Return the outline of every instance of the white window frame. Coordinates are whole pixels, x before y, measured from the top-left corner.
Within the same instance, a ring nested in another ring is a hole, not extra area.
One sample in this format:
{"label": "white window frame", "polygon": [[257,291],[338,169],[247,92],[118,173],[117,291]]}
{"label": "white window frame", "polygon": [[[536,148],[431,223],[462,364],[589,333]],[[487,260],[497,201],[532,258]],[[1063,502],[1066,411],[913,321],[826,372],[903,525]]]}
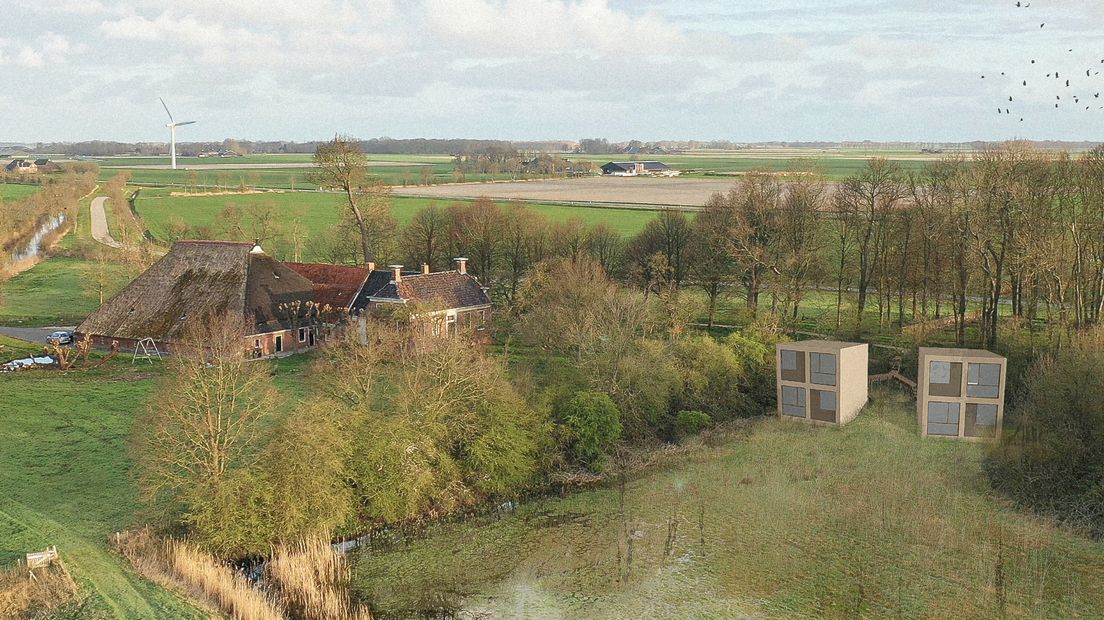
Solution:
{"label": "white window frame", "polygon": [[299,343],[304,343],[307,341],[308,329],[310,328],[304,327],[299,327],[297,336]]}
{"label": "white window frame", "polygon": [[283,352],[283,335],[275,335],[274,340],[274,353],[279,353]]}

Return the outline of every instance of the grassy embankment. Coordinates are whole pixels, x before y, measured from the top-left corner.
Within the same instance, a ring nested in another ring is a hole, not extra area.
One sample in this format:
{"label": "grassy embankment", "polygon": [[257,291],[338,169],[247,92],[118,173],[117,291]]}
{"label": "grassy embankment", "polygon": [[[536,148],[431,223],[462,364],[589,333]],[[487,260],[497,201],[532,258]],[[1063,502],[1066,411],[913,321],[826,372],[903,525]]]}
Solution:
{"label": "grassy embankment", "polygon": [[752,423],[749,431],[696,449],[661,469],[627,482],[623,499],[616,485],[528,503],[508,517],[432,526],[423,540],[357,554],[355,587],[381,610],[461,609],[490,616],[621,618],[625,617],[914,618],[995,618],[1042,618],[1095,618],[1104,614],[1104,546],[1036,517],[1018,512],[990,493],[981,471],[983,446],[919,438],[911,400],[891,390],[875,390],[874,401],[855,422],[841,429],[815,428],[768,419]]}
{"label": "grassy embankment", "polygon": [[[202,617],[179,598],[137,577],[123,558],[109,549],[109,536],[138,522],[140,509],[127,442],[135,414],[149,398],[164,367],[160,364],[132,365],[125,354],[100,370],[67,372],[33,371],[0,376],[0,418],[5,432],[0,433],[0,566],[8,566],[24,553],[55,544],[83,591],[93,595],[81,618],[181,618]],[[300,369],[308,360],[302,356],[274,363],[277,385],[290,407],[306,392]]]}

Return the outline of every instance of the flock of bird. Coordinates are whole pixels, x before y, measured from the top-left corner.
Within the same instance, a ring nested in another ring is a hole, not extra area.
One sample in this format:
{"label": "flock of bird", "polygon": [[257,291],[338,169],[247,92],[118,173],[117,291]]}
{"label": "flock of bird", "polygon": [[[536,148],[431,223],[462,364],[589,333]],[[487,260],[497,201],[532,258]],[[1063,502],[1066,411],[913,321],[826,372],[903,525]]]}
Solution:
{"label": "flock of bird", "polygon": [[[1083,110],[1092,110],[1095,105],[1099,110],[1104,110],[1104,99],[1101,99],[1101,93],[1098,86],[1094,89],[1092,84],[1086,80],[1086,85],[1090,86],[1088,94],[1068,94],[1072,91],[1059,90],[1054,92],[1055,99],[1054,108],[1058,110],[1064,102],[1068,105],[1072,104],[1078,108],[1086,103]],[[1063,72],[1056,70],[1045,74],[1047,80],[1053,78],[1054,82],[1047,82],[1055,88],[1069,88],[1076,86],[1081,88],[1082,84],[1073,82],[1066,71],[1067,78],[1062,78]],[[1085,78],[1091,79],[1099,77],[1104,66],[1098,67],[1093,66],[1085,69]],[[997,107],[998,115],[1005,115],[1011,118],[1018,115],[1013,114],[1012,106],[1003,104]],[[1031,6],[1031,2],[1016,1],[1015,8],[1026,9]],[[1007,96],[1007,103],[1016,103],[1016,97],[1013,93]],[[1021,88],[1029,87],[1029,79],[1021,79]],[[1036,59],[1030,59],[1030,65],[1037,65]],[[1038,28],[1046,28],[1046,22],[1042,22]],[[1001,70],[1000,75],[1007,78],[1006,72]],[[1019,122],[1023,122],[1025,117],[1019,116]],[[1069,48],[1066,53],[1073,53],[1073,49]],[[1104,65],[1104,59],[1100,59],[1100,64]],[[986,79],[986,75],[981,75],[981,79]],[[1065,100],[1062,95],[1058,93],[1065,93]],[[1079,70],[1075,75],[1080,76]]]}

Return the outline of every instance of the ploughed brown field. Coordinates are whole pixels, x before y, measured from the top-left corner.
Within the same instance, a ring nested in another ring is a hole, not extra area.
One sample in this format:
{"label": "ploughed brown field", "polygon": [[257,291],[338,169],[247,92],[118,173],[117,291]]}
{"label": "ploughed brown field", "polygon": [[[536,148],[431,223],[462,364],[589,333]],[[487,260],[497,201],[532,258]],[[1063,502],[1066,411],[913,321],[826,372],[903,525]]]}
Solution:
{"label": "ploughed brown field", "polygon": [[485,196],[497,200],[516,200],[564,203],[599,204],[622,207],[643,206],[699,207],[705,204],[712,194],[729,190],[738,182],[738,178],[720,179],[649,177],[586,177],[585,178],[526,181],[451,184],[423,187],[393,187],[393,194],[401,196],[414,196],[440,198],[472,199]]}

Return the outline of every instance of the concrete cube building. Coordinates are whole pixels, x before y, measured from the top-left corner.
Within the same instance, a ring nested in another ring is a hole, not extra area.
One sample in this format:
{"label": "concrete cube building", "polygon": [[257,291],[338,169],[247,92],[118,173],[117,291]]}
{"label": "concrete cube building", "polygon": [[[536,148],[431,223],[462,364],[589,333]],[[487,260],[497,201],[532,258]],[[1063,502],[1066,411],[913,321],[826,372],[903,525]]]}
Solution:
{"label": "concrete cube building", "polygon": [[999,439],[1003,420],[1005,383],[1007,363],[1006,358],[984,350],[924,347],[919,349],[917,384],[917,415],[922,434],[928,436],[958,438],[973,441],[991,441]]}
{"label": "concrete cube building", "polygon": [[807,341],[780,343],[776,345],[777,387],[779,415],[782,419],[801,420],[816,424],[842,425],[855,418],[868,399],[868,344],[811,340]]}

